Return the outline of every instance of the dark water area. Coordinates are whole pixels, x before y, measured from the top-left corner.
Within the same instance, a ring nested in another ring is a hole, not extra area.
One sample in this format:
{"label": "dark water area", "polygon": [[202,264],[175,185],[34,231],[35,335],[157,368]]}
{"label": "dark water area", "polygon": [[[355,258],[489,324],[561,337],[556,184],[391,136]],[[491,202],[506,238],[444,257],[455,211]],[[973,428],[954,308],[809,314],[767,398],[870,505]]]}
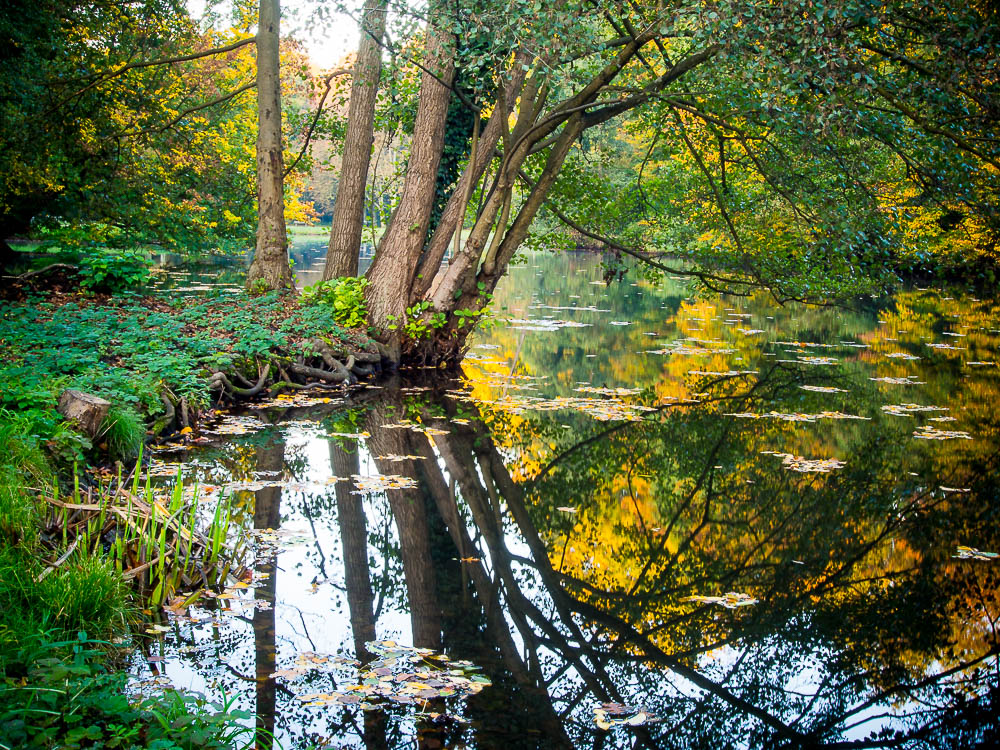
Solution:
{"label": "dark water area", "polygon": [[163,446],[152,467],[166,485],[181,467],[188,491],[208,500],[228,496],[233,520],[229,541],[244,564],[224,590],[169,610],[131,666],[139,690],[168,681],[250,710],[283,747],[389,748],[774,747],[993,747],[998,742],[998,558],[998,514],[1000,309],[995,302],[919,288],[847,309],[775,305],[766,298],[693,297],[683,281],[605,283],[597,257],[535,255],[513,270],[497,292],[495,326],[476,335],[460,379],[447,381],[434,371],[413,371],[341,397],[314,392],[275,399],[212,424],[191,446]]}

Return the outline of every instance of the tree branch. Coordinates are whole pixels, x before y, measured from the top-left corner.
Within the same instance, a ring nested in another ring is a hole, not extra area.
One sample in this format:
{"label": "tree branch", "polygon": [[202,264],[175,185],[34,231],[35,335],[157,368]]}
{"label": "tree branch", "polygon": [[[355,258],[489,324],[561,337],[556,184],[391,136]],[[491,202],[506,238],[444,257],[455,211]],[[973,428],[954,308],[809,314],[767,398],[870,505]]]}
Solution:
{"label": "tree branch", "polygon": [[108,139],[126,137],[133,137],[153,133],[158,133],[168,130],[190,114],[216,105],[232,99],[243,93],[256,87],[256,81],[252,81],[237,89],[214,99],[189,108],[182,111],[167,123],[160,126],[136,130],[119,132],[106,137]]}
{"label": "tree branch", "polygon": [[224,46],[187,54],[144,61],[139,61],[123,65],[109,72],[98,74],[96,78],[46,111],[43,117],[47,116],[60,109],[73,100],[93,88],[106,81],[119,76],[128,71],[148,67],[172,64],[227,53],[256,42],[256,37],[248,37]]}
{"label": "tree branch", "polygon": [[329,73],[324,80],[325,87],[317,107],[315,114],[305,135],[305,139],[299,152],[295,158],[285,169],[282,176],[287,177],[303,157],[310,143],[312,135],[322,113],[326,99],[331,89],[331,83],[333,78],[351,74],[352,69],[348,68],[340,68]]}

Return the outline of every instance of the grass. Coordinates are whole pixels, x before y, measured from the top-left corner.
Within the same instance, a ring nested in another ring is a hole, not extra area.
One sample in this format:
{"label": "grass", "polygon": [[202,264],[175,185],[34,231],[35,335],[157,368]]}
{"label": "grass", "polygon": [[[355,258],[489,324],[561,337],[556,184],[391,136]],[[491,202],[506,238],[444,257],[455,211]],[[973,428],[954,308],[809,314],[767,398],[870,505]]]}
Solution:
{"label": "grass", "polygon": [[139,457],[145,441],[146,433],[145,426],[142,418],[133,408],[113,405],[110,409],[98,433],[106,445],[109,456],[116,461],[133,461]]}
{"label": "grass", "polygon": [[140,482],[140,467],[137,463],[130,482],[119,475],[84,498],[75,486],[73,496],[64,501],[57,496],[47,498],[48,512],[45,525],[51,535],[61,538],[63,547],[70,545],[92,555],[104,553],[114,571],[134,584],[144,605],[155,607],[165,604],[178,595],[191,596],[206,586],[223,583],[242,552],[242,542],[228,539],[232,518],[229,497],[217,499],[213,512],[203,511],[197,483],[187,488],[179,475],[169,492],[154,488],[148,475]]}
{"label": "grass", "polygon": [[38,497],[38,490],[52,486],[53,478],[49,464],[37,441],[23,431],[29,429],[26,420],[0,410],[0,672],[10,668],[11,654],[17,653],[24,644],[47,633],[59,637],[85,629],[107,635],[123,627],[129,608],[125,586],[108,561],[82,553],[69,556],[62,565],[46,573],[45,557],[50,552],[41,535],[47,510]]}
{"label": "grass", "polygon": [[332,227],[328,224],[306,225],[302,224],[292,224],[288,226],[288,234],[293,237],[300,236],[329,236]]}
{"label": "grass", "polygon": [[[205,580],[225,579],[228,572],[229,504],[219,502],[209,524],[201,524],[197,489],[188,494],[179,480],[168,496],[160,496],[134,472],[130,482],[118,477],[83,494],[76,480],[68,503],[59,499],[58,486],[31,417],[0,409],[0,750],[57,748],[251,748],[257,743],[258,731],[246,725],[253,716],[234,710],[232,704],[211,704],[199,696],[171,689],[141,699],[129,695],[126,674],[107,668],[113,637],[125,634],[129,622],[138,620],[136,601],[159,603],[178,592],[200,587]],[[118,442],[120,451],[135,446],[137,416],[129,413],[110,415],[104,439]]]}

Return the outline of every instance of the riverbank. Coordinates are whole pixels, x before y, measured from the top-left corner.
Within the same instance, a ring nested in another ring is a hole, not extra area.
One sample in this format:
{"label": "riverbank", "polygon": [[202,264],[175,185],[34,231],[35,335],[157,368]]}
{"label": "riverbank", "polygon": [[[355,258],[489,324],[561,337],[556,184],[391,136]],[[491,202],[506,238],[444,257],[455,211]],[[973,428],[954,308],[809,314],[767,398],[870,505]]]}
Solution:
{"label": "riverbank", "polygon": [[[143,424],[153,438],[196,427],[203,415],[237,400],[285,391],[348,384],[373,373],[380,360],[377,347],[363,330],[343,328],[329,306],[303,304],[298,298],[274,293],[253,298],[239,290],[227,289],[200,296],[184,296],[170,291],[108,295],[60,291],[42,297],[30,294],[23,299],[0,301],[0,338],[6,353],[0,369],[0,408],[31,419],[34,434],[46,441],[55,440],[57,453],[67,441],[85,447],[86,440],[66,434],[55,408],[60,394],[70,388],[109,400],[120,421]],[[119,451],[111,444],[112,458],[128,458],[130,451]]]}
{"label": "riverbank", "polygon": [[[182,746],[228,747],[230,739],[252,742],[253,730],[245,727],[247,716],[172,690],[137,700],[125,695],[126,676],[116,665],[127,656],[146,624],[141,611],[155,609],[206,585],[223,586],[234,570],[225,547],[228,512],[217,512],[209,530],[200,529],[198,511],[184,486],[164,496],[128,478],[147,442],[197,440],[199,427],[234,402],[307,390],[341,390],[378,369],[379,351],[363,330],[342,327],[330,307],[279,293],[253,297],[232,288],[194,297],[168,290],[151,293],[85,294],[75,290],[71,277],[47,276],[48,293],[7,288],[0,308],[0,512],[0,720],[0,743],[13,747],[71,746],[72,741],[118,741],[116,727],[138,728],[115,746],[143,746],[162,740]],[[109,402],[106,414],[92,431],[64,418],[58,408],[61,394],[73,389]],[[119,475],[83,468],[114,463],[123,467]]]}

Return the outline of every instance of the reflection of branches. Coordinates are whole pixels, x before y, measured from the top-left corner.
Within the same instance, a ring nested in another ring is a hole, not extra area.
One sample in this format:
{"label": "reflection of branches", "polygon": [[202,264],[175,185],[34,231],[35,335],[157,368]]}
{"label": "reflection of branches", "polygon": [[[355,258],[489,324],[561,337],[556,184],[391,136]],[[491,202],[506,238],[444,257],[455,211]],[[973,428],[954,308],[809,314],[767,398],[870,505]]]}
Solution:
{"label": "reflection of branches", "polygon": [[[731,686],[740,673],[756,675],[747,644],[761,639],[748,634],[748,628],[760,625],[750,614],[723,639],[709,639],[695,649],[667,651],[652,636],[704,609],[700,608],[645,629],[603,606],[610,601],[635,604],[680,588],[669,584],[680,561],[709,526],[758,527],[762,529],[720,578],[711,580],[727,586],[740,577],[760,578],[763,572],[780,569],[781,564],[757,559],[790,533],[796,519],[804,516],[810,507],[805,499],[850,494],[850,489],[840,477],[819,487],[815,481],[788,484],[793,500],[777,519],[769,519],[764,506],[750,502],[751,516],[740,519],[716,518],[712,508],[730,508],[743,498],[732,496],[714,468],[725,448],[732,442],[735,422],[725,422],[704,456],[699,473],[672,512],[664,538],[651,547],[642,572],[628,592],[609,591],[556,570],[528,511],[523,488],[515,484],[482,425],[457,428],[452,424],[448,435],[435,441],[449,474],[456,478],[503,586],[508,611],[522,633],[529,623],[536,633],[523,636],[531,651],[543,646],[560,654],[562,665],[542,683],[551,686],[573,668],[589,693],[602,700],[619,699],[617,682],[608,672],[609,664],[641,663],[661,666],[704,693],[674,726],[684,725],[711,700],[720,700],[743,715],[755,719],[774,733],[775,742],[798,745],[820,742],[831,731],[845,732],[845,723],[901,694],[918,701],[916,691],[940,683],[949,675],[988,659],[996,649],[949,671],[906,686],[898,685],[881,691],[818,727],[803,726],[804,719],[823,701],[859,690],[872,675],[862,672],[838,686],[828,674],[812,694],[785,691],[780,685],[758,684],[755,677],[748,686],[760,692],[758,698]],[[801,607],[819,593],[907,574],[904,568],[882,575],[851,577],[869,556],[899,530],[902,517],[919,508],[928,509],[928,492],[911,493],[908,503],[838,557],[815,584],[787,598],[792,607]],[[512,567],[519,562],[531,567],[551,598],[555,613],[544,613],[520,590]],[[528,559],[507,551],[502,528],[491,509],[494,494],[504,498],[519,535],[532,554]],[[711,676],[691,665],[696,655],[739,642],[743,647],[720,676]],[[696,519],[666,558],[666,539],[693,509]],[[782,716],[780,694],[800,698],[803,704],[791,717]],[[918,709],[905,714],[922,726],[905,735],[904,741],[912,740],[931,726]],[[542,471],[547,473],[570,454],[599,442],[594,436],[568,450]],[[567,584],[593,594],[593,599],[575,599]],[[629,425],[618,425],[600,433],[606,439]],[[760,382],[742,396],[749,402],[759,393]],[[775,579],[768,598],[779,596],[779,584]],[[582,618],[593,626],[587,636],[579,624]],[[864,743],[842,743],[834,746],[863,747]],[[697,581],[686,581],[682,587],[697,586]],[[537,477],[529,486],[540,490]]]}

